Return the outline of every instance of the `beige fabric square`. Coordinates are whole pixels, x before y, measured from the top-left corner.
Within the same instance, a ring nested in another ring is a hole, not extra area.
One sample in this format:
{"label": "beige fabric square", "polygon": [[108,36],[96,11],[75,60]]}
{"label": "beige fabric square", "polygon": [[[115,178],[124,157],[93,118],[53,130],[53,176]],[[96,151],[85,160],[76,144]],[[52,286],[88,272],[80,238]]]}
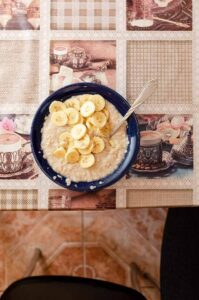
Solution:
{"label": "beige fabric square", "polygon": [[0,193],[0,210],[21,210],[19,209],[28,210],[37,209],[38,207],[38,195],[37,190],[1,190]]}
{"label": "beige fabric square", "polygon": [[163,206],[167,207],[178,206],[189,206],[193,205],[193,191],[191,190],[128,190],[127,193],[127,208],[140,207],[159,207]]}
{"label": "beige fabric square", "polygon": [[148,101],[148,103],[161,104],[177,103],[184,104],[190,104],[192,101],[192,45],[191,41],[129,41],[127,47],[128,51],[127,60],[127,98],[132,101],[138,94],[145,83],[149,80],[157,78],[158,80],[158,88],[156,92]]}
{"label": "beige fabric square", "polygon": [[26,103],[32,104],[33,103],[38,102],[39,78],[39,41],[0,41],[0,54],[1,60],[0,79],[0,104],[3,103],[17,103],[22,105]]}
{"label": "beige fabric square", "polygon": [[91,30],[97,29],[98,30],[114,30],[116,27],[116,0],[55,0],[51,0],[51,29],[58,30],[76,30],[80,29]]}

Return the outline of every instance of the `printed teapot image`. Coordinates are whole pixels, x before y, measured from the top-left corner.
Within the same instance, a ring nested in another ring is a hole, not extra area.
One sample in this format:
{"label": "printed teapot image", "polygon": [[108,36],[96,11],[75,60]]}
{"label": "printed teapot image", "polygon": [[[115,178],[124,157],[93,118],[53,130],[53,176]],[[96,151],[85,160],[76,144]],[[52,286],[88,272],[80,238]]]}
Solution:
{"label": "printed teapot image", "polygon": [[75,47],[71,49],[71,50],[68,54],[68,60],[63,64],[73,68],[74,69],[81,69],[87,67],[92,64],[91,63],[90,60],[91,60],[91,56],[87,54],[86,53],[85,49],[79,47]]}

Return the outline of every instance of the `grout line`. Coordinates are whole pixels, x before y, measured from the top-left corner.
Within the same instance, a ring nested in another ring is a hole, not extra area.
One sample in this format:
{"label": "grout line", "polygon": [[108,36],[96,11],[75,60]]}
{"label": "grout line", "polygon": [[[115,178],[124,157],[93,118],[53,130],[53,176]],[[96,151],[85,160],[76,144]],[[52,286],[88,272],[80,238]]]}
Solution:
{"label": "grout line", "polygon": [[[199,4],[198,0],[193,0],[193,31],[192,60],[192,64],[193,68],[192,72],[193,76],[192,80],[192,84],[193,100],[194,104],[199,105],[199,93],[198,89],[199,71],[199,56],[198,52],[199,46],[199,24],[198,20],[199,16]],[[199,203],[199,184],[198,180],[199,172],[199,159],[198,155],[199,151],[199,136],[197,133],[198,129],[199,129],[198,110],[195,110],[194,117],[194,179],[193,200],[193,205],[198,205]]]}
{"label": "grout line", "polygon": [[117,189],[116,190],[116,209],[119,208],[127,208],[127,204],[126,193],[127,195],[126,191],[128,191],[124,188],[119,188]]}
{"label": "grout line", "polygon": [[[40,14],[41,18],[40,35],[40,39],[39,62],[40,62],[39,69],[39,102],[41,103],[49,94],[49,51],[50,25],[50,3],[48,0],[44,0],[40,2]],[[44,174],[40,174],[39,180],[38,191],[38,209],[48,209],[48,197],[49,185],[48,181],[49,181],[45,176]]]}
{"label": "grout line", "polygon": [[[193,33],[186,31],[167,31],[163,32],[159,31],[129,31],[120,29],[120,30],[111,31],[105,30],[94,31],[90,30],[52,30],[50,32],[50,39],[55,40],[112,40],[124,40],[128,41],[129,40],[134,41],[132,40],[143,41],[153,41],[151,40],[158,41],[191,41],[193,37]],[[116,23],[119,23],[118,19]]]}
{"label": "grout line", "polygon": [[81,211],[81,220],[82,236],[82,246],[83,262],[83,276],[86,277],[87,277],[86,260],[86,251],[85,240],[84,221],[84,211]]}

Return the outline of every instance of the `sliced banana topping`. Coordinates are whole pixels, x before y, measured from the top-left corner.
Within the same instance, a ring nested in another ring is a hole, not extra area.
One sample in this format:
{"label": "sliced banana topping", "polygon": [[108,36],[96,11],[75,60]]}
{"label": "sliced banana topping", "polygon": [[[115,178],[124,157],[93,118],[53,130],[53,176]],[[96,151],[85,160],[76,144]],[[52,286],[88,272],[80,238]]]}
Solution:
{"label": "sliced banana topping", "polygon": [[75,163],[79,161],[80,156],[78,151],[74,148],[70,148],[70,150],[69,148],[65,155],[65,159],[67,163]]}
{"label": "sliced banana topping", "polygon": [[71,125],[77,124],[79,120],[79,112],[74,108],[67,108],[65,111],[67,115],[68,119],[68,124]]}
{"label": "sliced banana topping", "polygon": [[88,117],[92,115],[95,111],[95,107],[94,103],[90,101],[86,101],[81,107],[80,112],[83,117]]}
{"label": "sliced banana topping", "polygon": [[73,99],[69,99],[64,102],[64,103],[67,109],[68,108],[74,108],[78,111],[80,111],[80,103],[78,99],[76,98],[71,98]]}
{"label": "sliced banana topping", "polygon": [[83,138],[79,140],[75,140],[74,143],[75,147],[78,149],[85,149],[89,146],[90,142],[90,137],[87,133]]}
{"label": "sliced banana topping", "polygon": [[116,148],[117,147],[117,143],[116,140],[114,140],[113,138],[109,140],[109,144],[110,144],[112,148]]}
{"label": "sliced banana topping", "polygon": [[59,143],[66,143],[64,144],[69,145],[70,141],[71,143],[72,138],[71,134],[68,132],[63,132],[59,137]]}
{"label": "sliced banana topping", "polygon": [[58,158],[63,158],[65,156],[66,152],[66,150],[62,147],[58,147],[53,153],[54,156]]}
{"label": "sliced banana topping", "polygon": [[104,109],[105,105],[105,101],[103,97],[101,95],[95,94],[97,95],[93,95],[88,99],[94,103],[96,111],[100,111]]}
{"label": "sliced banana topping", "polygon": [[85,125],[83,124],[78,124],[76,125],[72,128],[71,133],[72,137],[76,140],[78,140],[82,138],[83,138],[86,133],[87,129]]}
{"label": "sliced banana topping", "polygon": [[49,109],[50,113],[52,113],[60,111],[65,110],[65,108],[66,108],[64,103],[60,101],[53,101],[50,105]]}
{"label": "sliced banana topping", "polygon": [[86,155],[82,155],[80,159],[80,166],[83,168],[89,168],[94,165],[95,161],[95,158],[93,154],[90,154]]}
{"label": "sliced banana topping", "polygon": [[107,119],[108,120],[110,116],[110,114],[107,108],[105,108],[101,111],[106,115]]}
{"label": "sliced banana topping", "polygon": [[107,119],[106,115],[102,112],[95,112],[91,118],[90,119],[91,123],[98,128],[101,128],[105,126],[107,121]]}
{"label": "sliced banana topping", "polygon": [[106,125],[100,129],[98,130],[98,134],[103,137],[109,137],[111,132],[111,128],[110,123],[106,123]]}
{"label": "sliced banana topping", "polygon": [[84,149],[79,149],[81,148],[78,149],[79,153],[84,155],[89,154],[92,152],[94,145],[93,141],[91,141],[88,147]]}
{"label": "sliced banana topping", "polygon": [[91,101],[89,99],[91,95],[89,94],[82,94],[84,95],[79,95],[78,98],[80,102],[80,106],[81,106],[87,101]]}
{"label": "sliced banana topping", "polygon": [[53,153],[54,156],[59,159],[64,158],[64,162],[72,164],[79,163],[82,168],[91,168],[95,163],[96,157],[99,153],[103,152],[106,146],[115,148],[116,146],[114,139],[109,140],[110,132],[111,134],[110,114],[104,98],[100,95],[96,94],[96,95],[85,94],[67,99],[64,103],[60,101],[53,101],[49,108],[51,121],[55,126],[64,128],[64,130],[58,137],[58,147]]}
{"label": "sliced banana topping", "polygon": [[67,115],[65,111],[56,111],[58,112],[53,112],[51,116],[51,120],[54,125],[60,127],[58,126],[63,126],[67,124],[68,120],[68,119]]}
{"label": "sliced banana topping", "polygon": [[78,124],[82,124],[86,121],[85,120],[82,116],[83,115],[79,115],[79,119]]}
{"label": "sliced banana topping", "polygon": [[101,152],[103,151],[105,147],[105,143],[103,139],[99,137],[94,137],[93,140],[94,145],[92,151],[92,153],[96,154]]}

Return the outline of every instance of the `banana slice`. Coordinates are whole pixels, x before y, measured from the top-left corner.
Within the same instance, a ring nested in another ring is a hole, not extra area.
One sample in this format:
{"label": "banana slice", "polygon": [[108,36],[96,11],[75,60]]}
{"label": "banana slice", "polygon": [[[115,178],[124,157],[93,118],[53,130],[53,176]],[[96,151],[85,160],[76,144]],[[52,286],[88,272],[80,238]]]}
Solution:
{"label": "banana slice", "polygon": [[91,123],[91,119],[89,117],[86,121],[86,125],[89,130],[92,131],[96,130],[96,127]]}
{"label": "banana slice", "polygon": [[92,150],[92,153],[96,154],[102,152],[104,150],[105,146],[104,140],[102,138],[98,137],[95,137],[93,138],[94,146]]}
{"label": "banana slice", "polygon": [[72,128],[71,133],[72,137],[76,140],[78,140],[82,138],[83,138],[86,133],[87,129],[85,125],[83,124],[78,124],[76,125]]}
{"label": "banana slice", "polygon": [[84,149],[78,149],[79,153],[83,155],[86,155],[91,153],[93,149],[94,143],[91,141],[88,147]]}
{"label": "banana slice", "polygon": [[80,106],[82,106],[87,100],[88,102],[91,95],[89,94],[85,94],[83,95],[79,95],[78,98],[80,102]]}
{"label": "banana slice", "polygon": [[64,148],[68,147],[70,142],[71,142],[72,138],[69,132],[64,132],[59,136],[59,140],[60,146],[61,144]]}
{"label": "banana slice", "polygon": [[67,107],[66,112],[68,119],[68,124],[71,125],[77,124],[79,120],[79,112],[74,108],[68,108]]}
{"label": "banana slice", "polygon": [[53,112],[51,116],[51,120],[54,125],[59,126],[63,126],[67,124],[68,120],[68,119],[67,115],[65,111],[56,111],[58,112]]}
{"label": "banana slice", "polygon": [[92,95],[89,100],[93,102],[95,106],[96,111],[100,111],[104,109],[105,105],[105,101],[103,97],[101,95],[97,94],[96,95]]}
{"label": "banana slice", "polygon": [[90,101],[86,101],[81,107],[80,112],[83,117],[88,117],[92,115],[95,111],[95,107],[94,103]]}
{"label": "banana slice", "polygon": [[62,147],[58,147],[53,153],[54,156],[58,158],[63,158],[65,156],[66,152],[64,148]]}
{"label": "banana slice", "polygon": [[109,137],[111,132],[111,128],[110,123],[107,122],[105,126],[102,128],[98,130],[98,134],[103,137]]}
{"label": "banana slice", "polygon": [[101,128],[105,126],[107,121],[107,119],[106,115],[102,112],[95,112],[91,118],[90,119],[91,123],[98,128]]}
{"label": "banana slice", "polygon": [[90,142],[90,137],[87,133],[83,138],[79,140],[75,140],[74,143],[75,148],[80,149],[85,149],[89,146]]}
{"label": "banana slice", "polygon": [[95,161],[95,158],[93,154],[90,154],[86,155],[82,155],[80,159],[80,166],[83,168],[89,168],[94,165]]}
{"label": "banana slice", "polygon": [[70,150],[69,148],[65,155],[65,159],[67,163],[75,163],[79,161],[80,156],[78,151],[74,148],[70,148]]}
{"label": "banana slice", "polygon": [[86,121],[85,120],[82,116],[83,115],[79,115],[79,119],[78,124],[82,124]]}
{"label": "banana slice", "polygon": [[67,100],[63,103],[65,104],[66,108],[74,108],[78,111],[80,111],[80,102],[77,98],[74,98]]}
{"label": "banana slice", "polygon": [[107,119],[108,120],[110,116],[110,114],[107,108],[106,107],[101,111],[106,115]]}
{"label": "banana slice", "polygon": [[110,139],[109,141],[109,145],[110,144],[112,148],[116,148],[117,147],[117,143],[116,140],[112,139]]}
{"label": "banana slice", "polygon": [[56,112],[60,111],[65,110],[65,106],[63,102],[59,101],[53,101],[50,105],[49,109],[50,113]]}

